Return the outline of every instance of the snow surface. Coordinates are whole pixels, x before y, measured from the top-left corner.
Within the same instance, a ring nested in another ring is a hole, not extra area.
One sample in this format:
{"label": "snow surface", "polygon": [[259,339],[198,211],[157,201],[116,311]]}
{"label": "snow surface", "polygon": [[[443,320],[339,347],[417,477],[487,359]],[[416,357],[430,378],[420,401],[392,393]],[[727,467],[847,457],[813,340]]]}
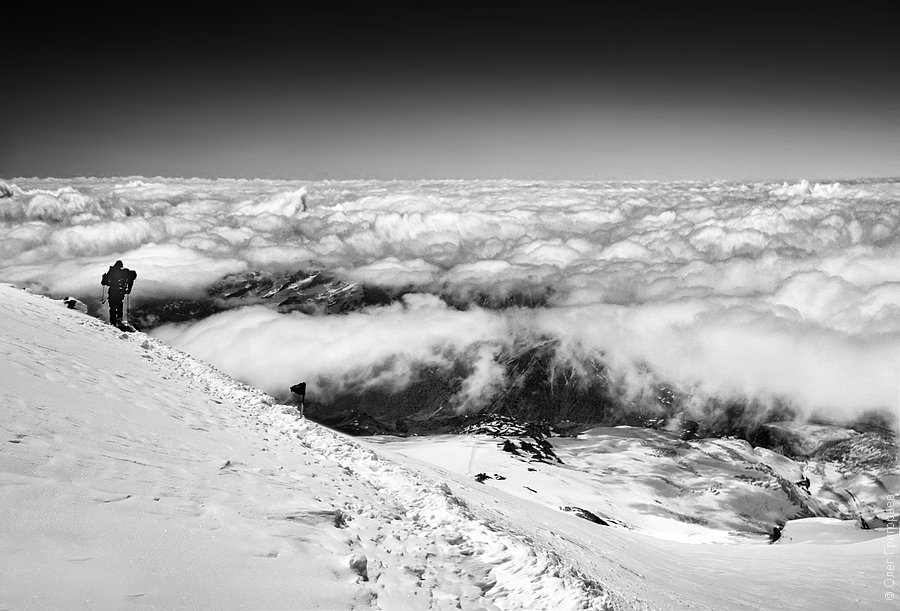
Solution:
{"label": "snow surface", "polygon": [[[291,408],[144,334],[125,334],[56,301],[0,284],[0,398],[4,412],[0,454],[0,607],[13,609],[136,608],[243,609],[586,609],[820,609],[883,608],[884,536],[867,540],[840,523],[840,540],[827,540],[831,522],[795,531],[803,545],[747,545],[688,544],[625,528],[601,526],[496,486],[477,483],[463,471],[462,459],[480,461],[461,451],[476,438],[459,437],[457,448],[418,439],[420,457],[404,456],[386,443],[349,438],[307,421]],[[544,493],[566,499],[567,478],[541,482]],[[619,499],[631,494],[626,482],[614,482]]]}

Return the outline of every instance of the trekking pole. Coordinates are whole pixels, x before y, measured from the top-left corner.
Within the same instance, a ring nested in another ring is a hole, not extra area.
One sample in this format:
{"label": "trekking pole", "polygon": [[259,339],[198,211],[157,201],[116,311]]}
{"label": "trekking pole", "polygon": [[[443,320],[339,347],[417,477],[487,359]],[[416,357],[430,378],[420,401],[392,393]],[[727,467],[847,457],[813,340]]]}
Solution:
{"label": "trekking pole", "polygon": [[106,289],[104,286],[101,286],[101,290],[100,303],[101,305],[105,303],[106,299],[105,297]]}
{"label": "trekking pole", "polygon": [[125,303],[124,313],[123,318],[123,322],[128,325],[128,314],[130,303],[130,294],[126,294]]}

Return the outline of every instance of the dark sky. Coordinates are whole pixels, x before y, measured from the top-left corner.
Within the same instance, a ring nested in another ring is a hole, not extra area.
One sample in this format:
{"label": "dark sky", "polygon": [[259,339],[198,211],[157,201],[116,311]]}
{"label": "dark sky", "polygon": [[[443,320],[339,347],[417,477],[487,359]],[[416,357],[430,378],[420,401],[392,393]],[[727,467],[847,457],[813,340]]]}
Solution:
{"label": "dark sky", "polygon": [[5,41],[0,101],[4,130],[0,153],[0,176],[134,175],[308,178],[380,178],[461,177],[648,179],[705,178],[844,178],[900,175],[900,49],[887,14],[835,11],[700,14],[599,8],[590,10],[457,7],[360,12],[349,5],[345,8],[272,13],[191,14],[141,9],[115,20],[108,15],[56,14],[51,23],[40,13],[22,20]]}

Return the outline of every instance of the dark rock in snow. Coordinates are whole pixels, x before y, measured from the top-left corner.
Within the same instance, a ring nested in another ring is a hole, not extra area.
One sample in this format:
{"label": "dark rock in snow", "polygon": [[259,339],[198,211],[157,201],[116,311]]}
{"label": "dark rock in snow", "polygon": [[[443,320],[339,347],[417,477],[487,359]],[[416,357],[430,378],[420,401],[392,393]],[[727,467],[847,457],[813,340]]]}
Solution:
{"label": "dark rock in snow", "polygon": [[482,414],[458,430],[459,434],[481,434],[504,438],[501,447],[503,451],[518,455],[524,454],[532,460],[547,462],[551,461],[562,462],[555,453],[552,445],[545,439],[552,434],[552,429],[546,423],[522,422],[508,416],[502,416],[494,414]]}
{"label": "dark rock in snow", "polygon": [[349,558],[348,566],[360,577],[362,581],[368,581],[367,566],[367,557],[362,554],[355,554]]}
{"label": "dark rock in snow", "polygon": [[610,524],[595,514],[583,508],[572,506],[563,506],[560,510],[572,513],[579,517],[603,526],[608,526]]}
{"label": "dark rock in snow", "polygon": [[88,306],[81,301],[73,297],[69,296],[62,300],[65,306],[69,309],[76,310],[86,314],[88,311]]}

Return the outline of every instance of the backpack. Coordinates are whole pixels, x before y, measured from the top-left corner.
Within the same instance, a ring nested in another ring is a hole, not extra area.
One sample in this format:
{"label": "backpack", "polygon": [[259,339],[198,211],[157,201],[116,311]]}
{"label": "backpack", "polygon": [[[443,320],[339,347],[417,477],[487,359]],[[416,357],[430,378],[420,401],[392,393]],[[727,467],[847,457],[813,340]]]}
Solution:
{"label": "backpack", "polygon": [[134,281],[137,275],[135,271],[125,268],[123,272],[125,288],[124,292],[129,295],[133,286]]}
{"label": "backpack", "polygon": [[111,293],[126,294],[130,294],[135,279],[137,275],[135,271],[125,268],[110,268],[110,270],[102,276],[101,285],[108,286]]}

